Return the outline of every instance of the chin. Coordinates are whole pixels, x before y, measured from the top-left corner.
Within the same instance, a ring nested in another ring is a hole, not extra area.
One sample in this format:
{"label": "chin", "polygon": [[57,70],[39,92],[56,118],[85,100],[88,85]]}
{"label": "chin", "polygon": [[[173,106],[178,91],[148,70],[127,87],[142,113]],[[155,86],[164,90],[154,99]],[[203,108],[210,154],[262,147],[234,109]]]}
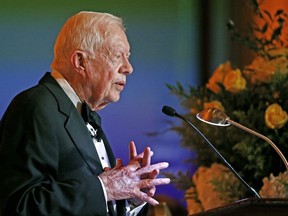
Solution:
{"label": "chin", "polygon": [[118,102],[120,99],[120,92],[118,91],[114,91],[113,93],[111,92],[106,99],[108,100],[106,101],[113,102]]}
{"label": "chin", "polygon": [[120,97],[116,97],[118,98],[115,98],[111,101],[114,102],[118,102],[120,99]]}
{"label": "chin", "polygon": [[118,102],[120,99],[120,95],[112,95],[109,99],[110,102]]}

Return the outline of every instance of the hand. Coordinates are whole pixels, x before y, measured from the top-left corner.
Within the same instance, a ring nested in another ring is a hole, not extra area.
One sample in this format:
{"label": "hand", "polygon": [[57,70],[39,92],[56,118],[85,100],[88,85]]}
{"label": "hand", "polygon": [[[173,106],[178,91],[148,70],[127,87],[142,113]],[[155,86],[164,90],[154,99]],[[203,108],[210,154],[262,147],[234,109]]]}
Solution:
{"label": "hand", "polygon": [[[135,160],[137,160],[141,166],[142,167],[149,166],[151,162],[151,158],[153,155],[153,151],[151,151],[149,147],[146,147],[143,153],[137,155],[137,152],[135,144],[133,141],[131,141],[129,147],[129,151],[130,161]],[[146,173],[141,176],[141,179],[145,179],[146,178],[150,179],[154,179],[158,176],[159,172],[159,169],[155,169],[149,173]],[[140,190],[148,195],[146,196],[150,196],[150,197],[154,196],[154,195],[156,191],[156,187],[154,186],[151,187],[143,188]],[[132,198],[128,200],[131,202],[136,206],[140,205],[144,202],[142,200],[134,199],[136,198]]]}
{"label": "hand", "polygon": [[151,165],[150,164],[151,160],[150,159],[153,154],[150,150],[150,148],[146,148],[143,153],[137,155],[136,148],[133,142],[130,145],[130,158],[132,158],[128,164],[128,165],[123,167],[122,161],[118,159],[115,167],[106,171],[99,175],[105,187],[107,194],[107,199],[110,200],[129,199],[133,198],[134,201],[141,202],[147,202],[153,205],[159,204],[156,200],[151,197],[155,192],[155,186],[160,185],[167,184],[171,183],[169,178],[163,178],[155,179],[159,172],[159,170],[167,168],[169,164],[167,162],[163,162]]}
{"label": "hand", "polygon": [[108,201],[111,200],[117,200],[135,198],[143,202],[147,202],[151,204],[151,205],[155,205],[160,204],[156,200],[149,196],[145,193],[141,191],[141,189],[154,187],[158,185],[169,184],[170,180],[169,178],[149,179],[140,179],[143,174],[152,172],[154,170],[160,170],[168,167],[168,163],[164,162],[159,163],[147,166],[141,168],[139,164],[136,160],[130,162],[127,166],[123,167],[121,159],[117,159],[116,166],[113,168],[104,172],[99,175],[105,187]]}

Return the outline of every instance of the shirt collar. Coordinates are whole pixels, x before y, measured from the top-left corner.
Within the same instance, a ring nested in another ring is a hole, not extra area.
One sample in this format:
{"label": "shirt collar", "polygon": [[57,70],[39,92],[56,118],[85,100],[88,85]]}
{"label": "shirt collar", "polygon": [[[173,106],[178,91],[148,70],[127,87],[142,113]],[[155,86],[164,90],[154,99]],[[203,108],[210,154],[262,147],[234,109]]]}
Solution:
{"label": "shirt collar", "polygon": [[74,90],[71,86],[63,76],[61,73],[55,70],[53,70],[51,74],[55,79],[69,98],[80,113],[81,113],[81,108],[82,102]]}

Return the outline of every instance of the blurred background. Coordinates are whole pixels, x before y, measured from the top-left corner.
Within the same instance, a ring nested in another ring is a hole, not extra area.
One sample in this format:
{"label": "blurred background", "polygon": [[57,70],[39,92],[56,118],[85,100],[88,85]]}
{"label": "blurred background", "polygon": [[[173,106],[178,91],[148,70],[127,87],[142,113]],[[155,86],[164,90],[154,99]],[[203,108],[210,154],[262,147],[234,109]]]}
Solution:
{"label": "blurred background", "polygon": [[[121,157],[126,163],[128,159],[128,144],[130,140],[135,140],[139,151],[143,150],[146,146],[150,146],[154,152],[153,162],[166,161],[170,162],[169,172],[176,172],[180,170],[193,172],[195,168],[184,161],[194,156],[190,152],[180,147],[177,134],[168,130],[170,121],[177,123],[178,119],[172,119],[160,112],[164,104],[174,107],[181,114],[181,104],[169,91],[165,84],[173,85],[180,81],[183,85],[199,86],[206,82],[217,66],[228,59],[239,65],[246,64],[249,58],[244,48],[230,39],[230,34],[226,26],[227,21],[231,19],[239,26],[250,17],[245,8],[249,1],[241,0],[124,0],[84,0],[80,1],[72,0],[51,0],[47,1],[31,0],[12,0],[0,2],[0,54],[1,72],[0,87],[0,118],[4,113],[6,108],[14,96],[21,91],[36,84],[46,71],[51,71],[50,66],[53,56],[53,44],[60,29],[68,17],[82,10],[108,12],[123,18],[127,28],[127,33],[131,47],[131,61],[135,71],[128,79],[128,83],[119,102],[115,104],[111,104],[100,113],[106,133],[114,150],[116,157]],[[181,206],[185,207],[184,194],[172,185],[158,187],[157,195],[164,196],[177,200]],[[160,134],[156,136],[147,135],[155,132]]]}

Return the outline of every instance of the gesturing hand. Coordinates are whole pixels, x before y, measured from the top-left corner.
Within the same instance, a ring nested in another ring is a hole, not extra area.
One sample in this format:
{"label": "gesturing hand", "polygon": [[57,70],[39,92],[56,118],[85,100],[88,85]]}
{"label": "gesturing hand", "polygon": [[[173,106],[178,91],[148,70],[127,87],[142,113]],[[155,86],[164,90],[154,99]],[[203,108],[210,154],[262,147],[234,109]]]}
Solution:
{"label": "gesturing hand", "polygon": [[143,202],[147,202],[153,205],[159,204],[156,200],[151,197],[155,192],[155,186],[160,185],[167,184],[171,183],[169,178],[161,178],[155,179],[161,169],[167,168],[169,164],[165,162],[158,163],[151,165],[151,160],[150,159],[153,154],[150,150],[150,148],[146,148],[143,153],[137,155],[136,146],[135,148],[134,142],[130,142],[130,161],[127,166],[123,166],[122,161],[118,159],[115,167],[106,171],[99,175],[105,187],[107,195],[107,199],[109,200],[132,199],[138,203]]}
{"label": "gesturing hand", "polygon": [[[137,160],[141,166],[142,168],[151,164],[151,157],[153,156],[153,152],[151,151],[149,147],[146,147],[143,153],[137,155],[137,152],[135,144],[133,141],[131,141],[129,147],[129,153],[130,161],[132,161]],[[159,172],[159,169],[155,169],[148,173],[143,174],[141,177],[141,179],[145,179],[146,178],[150,179],[154,179],[158,176]],[[143,188],[140,190],[148,195],[146,196],[148,196],[152,197],[155,193],[156,191],[156,187],[154,186],[150,186],[152,187]],[[128,200],[133,203],[133,204],[137,206],[143,203],[143,200],[140,200],[136,198],[132,198]]]}

